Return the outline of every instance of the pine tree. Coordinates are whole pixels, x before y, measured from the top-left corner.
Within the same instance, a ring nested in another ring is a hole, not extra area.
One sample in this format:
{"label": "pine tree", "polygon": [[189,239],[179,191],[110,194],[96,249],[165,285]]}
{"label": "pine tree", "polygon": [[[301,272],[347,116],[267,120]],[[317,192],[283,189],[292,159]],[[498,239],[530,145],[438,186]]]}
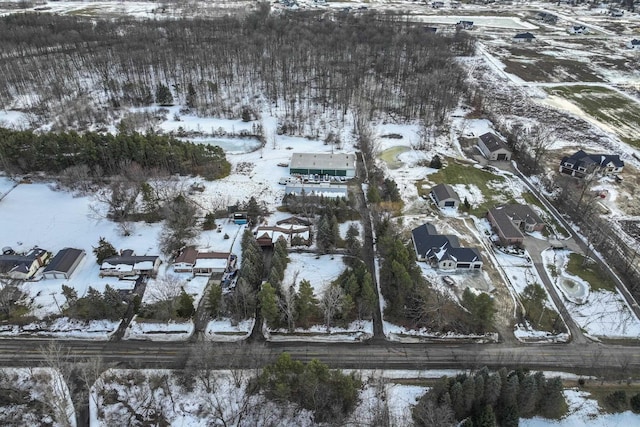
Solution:
{"label": "pine tree", "polygon": [[442,168],[442,162],[439,156],[437,155],[435,155],[430,162],[429,167],[434,169],[438,169]]}
{"label": "pine tree", "polygon": [[191,318],[195,313],[194,300],[194,296],[190,295],[182,288],[176,304],[176,313],[178,317],[185,319]]}
{"label": "pine tree", "polygon": [[566,402],[564,398],[562,381],[558,376],[547,381],[544,398],[540,403],[540,412],[543,417],[551,419],[559,419],[566,411]]}
{"label": "pine tree", "polygon": [[535,415],[538,404],[538,393],[534,376],[530,375],[526,375],[520,382],[518,401],[519,412],[521,417],[525,418],[529,418]]}
{"label": "pine tree", "polygon": [[173,106],[174,102],[172,94],[170,90],[167,86],[163,84],[158,84],[156,91],[156,103],[161,106]]}
{"label": "pine tree", "polygon": [[98,246],[93,248],[93,253],[95,254],[97,262],[100,266],[104,261],[106,259],[112,257],[119,255],[118,254],[114,246],[110,243],[103,237],[100,236]]}
{"label": "pine tree", "polygon": [[314,293],[312,286],[308,280],[302,280],[300,283],[296,301],[297,323],[306,330],[310,326],[309,322],[317,315],[318,307],[318,301]]}
{"label": "pine tree", "polygon": [[214,283],[211,287],[207,295],[206,307],[213,318],[217,318],[220,311],[222,299],[222,289],[220,284]]}
{"label": "pine tree", "polygon": [[260,306],[261,315],[266,322],[268,326],[272,328],[276,327],[279,317],[279,312],[276,294],[274,287],[266,281],[258,294],[258,299]]}
{"label": "pine tree", "polygon": [[475,419],[473,425],[475,427],[495,427],[497,424],[495,415],[493,409],[490,405],[485,405],[478,415]]}

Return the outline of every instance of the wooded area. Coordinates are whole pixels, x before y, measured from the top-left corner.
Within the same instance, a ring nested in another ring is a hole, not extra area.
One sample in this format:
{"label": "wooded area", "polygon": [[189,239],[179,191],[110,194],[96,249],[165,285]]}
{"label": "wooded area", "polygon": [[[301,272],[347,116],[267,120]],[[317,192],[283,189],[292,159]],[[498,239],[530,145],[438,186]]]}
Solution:
{"label": "wooded area", "polygon": [[359,14],[323,16],[315,12],[269,14],[269,5],[265,4],[256,12],[245,17],[201,18],[166,20],[136,20],[132,18],[97,20],[80,17],[30,13],[5,16],[0,19],[0,97],[6,101],[5,107],[23,108],[29,114],[31,127],[53,120],[62,128],[70,126],[80,129],[110,124],[113,109],[128,106],[166,105],[174,101],[201,115],[240,118],[257,98],[266,98],[283,110],[289,122],[281,129],[288,133],[298,133],[313,111],[332,109],[346,115],[349,108],[356,105],[369,115],[381,112],[435,122],[443,120],[447,112],[457,104],[463,89],[464,74],[453,56],[470,53],[472,40],[462,32],[451,35],[436,35],[395,15],[371,12]]}

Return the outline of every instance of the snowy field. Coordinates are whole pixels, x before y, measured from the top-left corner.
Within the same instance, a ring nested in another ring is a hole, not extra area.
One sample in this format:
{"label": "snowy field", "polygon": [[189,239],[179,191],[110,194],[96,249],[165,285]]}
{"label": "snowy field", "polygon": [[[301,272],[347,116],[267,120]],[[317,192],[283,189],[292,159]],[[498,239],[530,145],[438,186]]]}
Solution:
{"label": "snowy field", "polygon": [[[620,338],[640,338],[640,322],[633,313],[622,296],[618,293],[600,289],[596,291],[590,291],[585,301],[580,304],[566,300],[565,305],[575,322],[590,335],[597,337]],[[561,266],[557,274],[560,279],[569,277],[577,282],[583,282],[580,278],[569,275],[564,271],[569,255],[569,251],[545,251],[542,256],[551,278],[552,276],[549,266]],[[561,293],[565,292],[556,282],[556,287]],[[588,283],[581,283],[581,286],[588,286]]]}

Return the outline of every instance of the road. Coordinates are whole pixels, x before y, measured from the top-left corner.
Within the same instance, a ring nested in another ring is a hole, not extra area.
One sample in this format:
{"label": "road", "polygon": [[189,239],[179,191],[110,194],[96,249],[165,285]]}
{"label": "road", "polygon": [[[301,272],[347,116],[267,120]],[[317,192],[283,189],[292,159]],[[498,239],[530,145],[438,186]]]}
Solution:
{"label": "road", "polygon": [[[560,370],[595,375],[610,375],[615,371],[621,378],[640,372],[640,352],[637,346],[605,346],[593,343],[584,345],[568,344],[539,345],[465,344],[455,345],[390,343],[377,340],[363,343],[309,343],[303,342],[242,344],[232,343],[212,343],[206,350],[217,357],[211,357],[214,369],[226,369],[230,367],[255,367],[257,354],[261,354],[263,362],[272,361],[281,353],[286,351],[296,359],[307,361],[316,358],[334,368],[357,369],[394,369],[413,370],[436,369],[471,369],[487,366],[492,368],[524,366],[536,370]],[[199,344],[185,343],[64,341],[58,343],[69,361],[79,361],[85,359],[102,358],[105,363],[125,368],[179,368],[183,367],[192,348]],[[43,356],[40,349],[49,343],[45,340],[18,339],[0,341],[0,366],[38,366],[43,364]]]}

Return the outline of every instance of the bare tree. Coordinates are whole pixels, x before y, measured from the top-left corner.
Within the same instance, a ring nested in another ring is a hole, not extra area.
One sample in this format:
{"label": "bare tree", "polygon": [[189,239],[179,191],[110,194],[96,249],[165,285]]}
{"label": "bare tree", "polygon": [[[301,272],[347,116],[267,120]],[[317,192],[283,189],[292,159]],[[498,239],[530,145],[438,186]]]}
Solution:
{"label": "bare tree", "polygon": [[320,306],[324,314],[327,330],[329,330],[335,315],[341,311],[345,295],[341,287],[337,286],[328,286],[324,292],[320,301]]}

